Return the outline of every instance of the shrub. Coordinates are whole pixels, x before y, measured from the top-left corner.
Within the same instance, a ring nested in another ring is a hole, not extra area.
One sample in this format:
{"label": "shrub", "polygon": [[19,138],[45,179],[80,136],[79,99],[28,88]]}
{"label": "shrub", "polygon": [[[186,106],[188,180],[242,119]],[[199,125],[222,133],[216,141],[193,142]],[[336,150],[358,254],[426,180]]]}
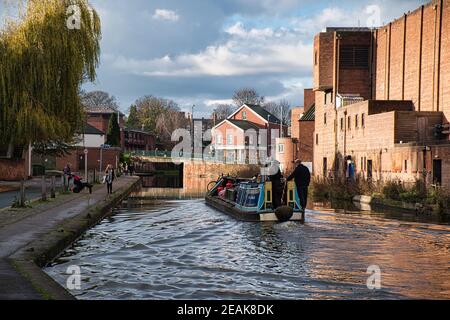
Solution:
{"label": "shrub", "polygon": [[401,199],[400,194],[407,192],[401,182],[397,180],[392,180],[394,181],[388,181],[385,185],[382,190],[382,193],[384,196],[386,198],[399,201]]}

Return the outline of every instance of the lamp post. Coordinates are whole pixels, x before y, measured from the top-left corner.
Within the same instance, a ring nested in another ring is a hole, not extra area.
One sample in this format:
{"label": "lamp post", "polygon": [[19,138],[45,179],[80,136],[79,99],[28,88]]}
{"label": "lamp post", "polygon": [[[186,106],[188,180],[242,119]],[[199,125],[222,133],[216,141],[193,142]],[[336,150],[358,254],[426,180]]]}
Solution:
{"label": "lamp post", "polygon": [[192,147],[192,158],[194,155],[194,150],[195,146],[194,141],[194,114],[195,104],[193,104],[191,110],[192,110],[191,115],[191,131]]}

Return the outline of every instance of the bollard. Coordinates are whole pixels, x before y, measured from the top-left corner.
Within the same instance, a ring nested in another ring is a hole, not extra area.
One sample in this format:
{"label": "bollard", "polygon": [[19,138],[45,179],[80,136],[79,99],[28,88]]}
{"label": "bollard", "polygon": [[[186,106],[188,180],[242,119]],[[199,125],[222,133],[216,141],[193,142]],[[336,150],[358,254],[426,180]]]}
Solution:
{"label": "bollard", "polygon": [[47,201],[46,186],[46,178],[44,174],[42,177],[42,183],[41,196],[41,200],[43,201]]}
{"label": "bollard", "polygon": [[21,180],[20,191],[20,204],[19,202],[20,207],[25,207],[26,198],[25,197],[25,183],[24,179]]}
{"label": "bollard", "polygon": [[51,176],[51,197],[52,199],[56,198],[55,189],[55,176]]}

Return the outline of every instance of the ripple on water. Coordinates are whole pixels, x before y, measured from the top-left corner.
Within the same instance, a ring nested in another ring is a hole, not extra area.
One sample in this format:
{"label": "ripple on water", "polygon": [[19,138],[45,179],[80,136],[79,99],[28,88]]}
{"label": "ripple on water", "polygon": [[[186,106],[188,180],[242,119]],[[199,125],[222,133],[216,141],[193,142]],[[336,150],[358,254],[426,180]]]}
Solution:
{"label": "ripple on water", "polygon": [[[206,206],[202,200],[194,201],[171,201],[140,208],[119,208],[114,217],[104,221],[91,230],[51,266],[45,270],[60,283],[65,285],[67,265],[80,265],[82,272],[82,290],[73,293],[80,299],[308,299],[323,298],[327,299],[348,298],[368,299],[381,298],[450,298],[450,227],[384,219],[381,215],[353,214],[349,215],[330,211],[309,211],[307,224],[303,225],[293,222],[277,224],[269,223],[243,223],[230,218]],[[379,265],[382,270],[382,290],[372,292],[366,288],[367,267],[374,264]]]}

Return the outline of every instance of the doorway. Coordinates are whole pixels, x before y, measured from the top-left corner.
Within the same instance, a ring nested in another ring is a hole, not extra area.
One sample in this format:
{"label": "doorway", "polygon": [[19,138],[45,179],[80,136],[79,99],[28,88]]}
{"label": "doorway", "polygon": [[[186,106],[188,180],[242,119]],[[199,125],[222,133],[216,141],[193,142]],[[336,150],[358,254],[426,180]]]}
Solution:
{"label": "doorway", "polygon": [[433,184],[440,185],[442,184],[442,160],[438,159],[434,159],[436,160],[433,160]]}
{"label": "doorway", "polygon": [[367,160],[367,177],[368,179],[372,179],[373,175],[373,164],[372,160]]}
{"label": "doorway", "polygon": [[85,156],[84,154],[80,154],[78,157],[78,167],[79,171],[85,170]]}

